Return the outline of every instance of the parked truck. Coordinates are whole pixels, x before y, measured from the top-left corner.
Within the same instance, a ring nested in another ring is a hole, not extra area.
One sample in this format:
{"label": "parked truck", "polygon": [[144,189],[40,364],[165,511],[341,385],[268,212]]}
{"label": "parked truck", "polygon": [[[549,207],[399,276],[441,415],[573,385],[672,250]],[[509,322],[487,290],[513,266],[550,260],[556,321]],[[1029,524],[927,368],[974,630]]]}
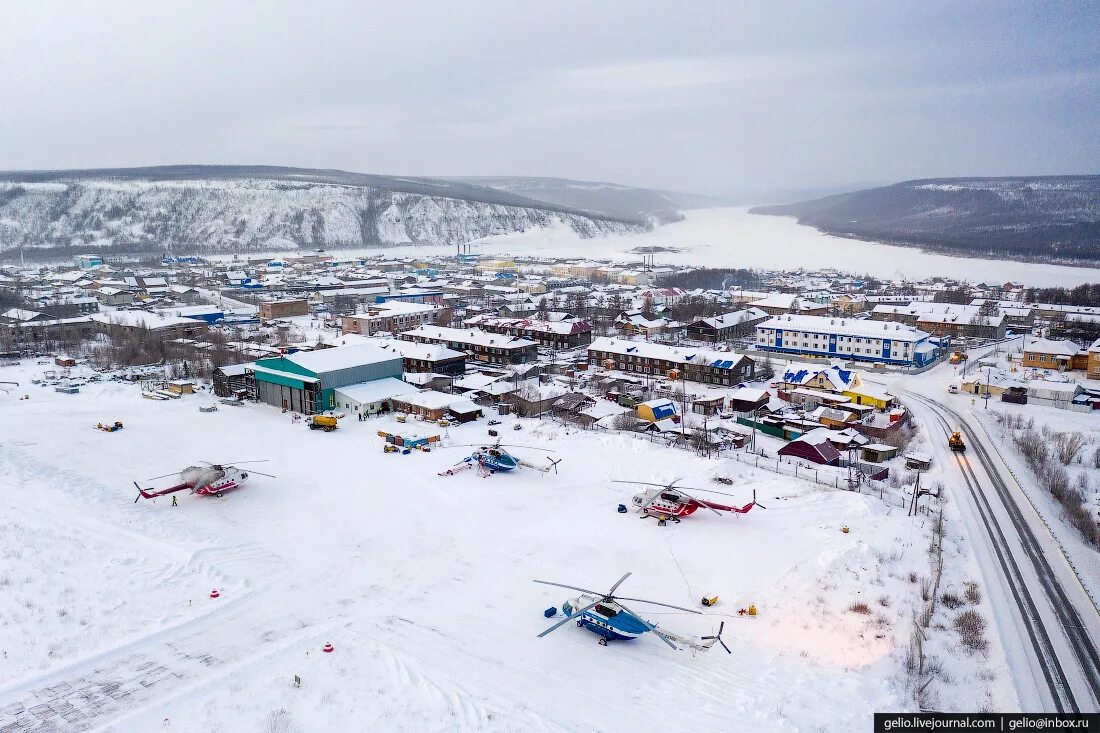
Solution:
{"label": "parked truck", "polygon": [[310,417],[309,422],[309,428],[312,430],[323,430],[326,432],[330,432],[338,428],[338,418],[331,415],[315,415]]}

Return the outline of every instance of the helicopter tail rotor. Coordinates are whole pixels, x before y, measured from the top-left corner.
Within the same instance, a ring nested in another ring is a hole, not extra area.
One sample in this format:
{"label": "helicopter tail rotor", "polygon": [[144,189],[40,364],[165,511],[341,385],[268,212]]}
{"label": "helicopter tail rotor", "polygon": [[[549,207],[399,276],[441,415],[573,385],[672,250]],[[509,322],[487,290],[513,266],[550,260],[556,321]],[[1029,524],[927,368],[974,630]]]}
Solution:
{"label": "helicopter tail rotor", "polygon": [[721,637],[724,627],[724,620],[720,624],[719,629],[715,635],[702,637],[701,640],[705,642],[710,642],[704,645],[708,649],[716,643],[720,644],[723,649],[729,654],[733,654]]}

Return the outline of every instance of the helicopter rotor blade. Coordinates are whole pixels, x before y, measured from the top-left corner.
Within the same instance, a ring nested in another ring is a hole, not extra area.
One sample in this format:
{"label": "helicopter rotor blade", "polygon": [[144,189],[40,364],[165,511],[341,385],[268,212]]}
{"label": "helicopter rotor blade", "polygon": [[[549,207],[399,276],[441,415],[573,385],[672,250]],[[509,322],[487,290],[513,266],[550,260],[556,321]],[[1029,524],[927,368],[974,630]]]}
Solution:
{"label": "helicopter rotor blade", "polygon": [[151,481],[172,476],[178,475],[183,472],[186,468],[155,477],[150,478],[145,481]]}
{"label": "helicopter rotor blade", "polygon": [[722,513],[710,506],[706,503],[699,500],[687,492],[681,487],[677,487],[675,490],[695,502],[708,509],[717,515],[721,517]]}
{"label": "helicopter rotor blade", "polygon": [[616,596],[612,598],[616,602],[623,600],[646,603],[652,605],[660,606],[688,612],[695,614],[702,615],[701,611],[695,609],[687,608],[665,603],[657,602],[645,599]]}
{"label": "helicopter rotor blade", "polygon": [[558,583],[541,580],[534,580],[533,582],[546,585],[564,588],[581,592],[601,597],[605,594],[596,591]]}
{"label": "helicopter rotor blade", "polygon": [[605,595],[607,597],[614,597],[614,593],[617,588],[633,573],[628,571],[617,581]]}
{"label": "helicopter rotor blade", "polygon": [[600,603],[600,599],[586,606],[568,615],[562,620],[537,635],[537,638],[542,638],[556,630],[570,621],[574,620],[579,615]]}
{"label": "helicopter rotor blade", "polygon": [[277,478],[276,476],[251,469],[250,468],[249,473],[263,476],[273,478]]}

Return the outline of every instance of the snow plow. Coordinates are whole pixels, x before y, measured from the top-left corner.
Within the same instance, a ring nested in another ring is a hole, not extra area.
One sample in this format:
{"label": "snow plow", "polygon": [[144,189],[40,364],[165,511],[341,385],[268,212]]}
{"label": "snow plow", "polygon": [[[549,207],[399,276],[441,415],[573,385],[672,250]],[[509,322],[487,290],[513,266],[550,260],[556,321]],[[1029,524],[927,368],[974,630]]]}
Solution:
{"label": "snow plow", "polygon": [[960,431],[953,431],[949,437],[948,441],[948,445],[951,451],[956,452],[965,452],[966,448],[965,444]]}

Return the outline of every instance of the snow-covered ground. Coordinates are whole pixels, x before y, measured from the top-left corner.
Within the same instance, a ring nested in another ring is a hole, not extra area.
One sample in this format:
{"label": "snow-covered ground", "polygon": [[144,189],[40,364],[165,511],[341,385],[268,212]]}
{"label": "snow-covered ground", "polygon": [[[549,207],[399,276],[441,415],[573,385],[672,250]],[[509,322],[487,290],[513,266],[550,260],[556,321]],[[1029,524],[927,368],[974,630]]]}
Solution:
{"label": "snow-covered ground", "polygon": [[[485,421],[443,430],[443,447],[430,453],[384,454],[376,430],[429,433],[426,424],[345,420],[335,433],[313,432],[268,405],[249,405],[200,414],[205,394],[167,402],[143,401],[136,386],[96,383],[71,396],[25,384],[40,366],[5,369],[24,386],[0,395],[0,485],[5,487],[5,513],[0,528],[0,725],[45,717],[65,731],[87,724],[115,731],[150,731],[164,724],[183,731],[320,730],[842,730],[867,728],[873,711],[913,708],[902,670],[923,577],[928,573],[929,517],[914,518],[877,496],[833,490],[729,461],[714,461],[629,436],[584,432],[535,419],[502,433],[520,444],[552,447],[563,461],[558,475],[527,471],[481,479],[474,472],[438,477],[485,437]],[[649,619],[683,635],[706,635],[726,619],[725,638],[734,654],[674,652],[651,637],[601,648],[593,635],[568,625],[543,640],[543,609],[562,604],[564,592],[530,582],[538,578],[603,589],[629,569],[626,595],[697,607],[701,596],[718,594],[721,604],[701,617],[654,607]],[[667,528],[614,510],[633,493],[612,479],[668,480],[680,476],[686,486],[714,486],[746,503],[755,491],[766,508],[738,518],[699,514]],[[247,486],[220,499],[192,496],[135,503],[132,482],[205,460],[228,462],[269,458]],[[967,656],[945,636],[936,651],[954,677],[995,709],[1016,705],[997,645],[986,655]],[[946,533],[954,583],[974,575],[966,544],[955,527]],[[95,431],[94,423],[118,420],[126,427],[116,434]],[[938,704],[963,708],[967,701],[945,691]],[[761,610],[752,621],[735,613],[751,603]],[[733,486],[713,484],[714,475],[730,476]],[[516,448],[517,453],[538,462],[538,452]],[[848,609],[866,602],[867,614]]]}

